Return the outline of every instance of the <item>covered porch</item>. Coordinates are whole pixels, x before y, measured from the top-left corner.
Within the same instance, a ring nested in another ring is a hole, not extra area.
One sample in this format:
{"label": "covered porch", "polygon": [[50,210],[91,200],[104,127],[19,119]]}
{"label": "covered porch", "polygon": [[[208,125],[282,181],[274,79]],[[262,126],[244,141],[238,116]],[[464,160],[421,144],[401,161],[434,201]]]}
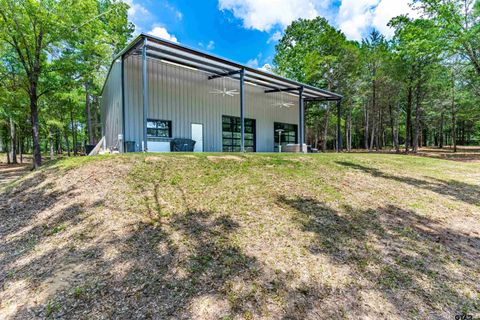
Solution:
{"label": "covered porch", "polygon": [[[152,71],[148,64],[153,60],[159,63],[183,67],[190,70],[201,71],[205,76],[205,81],[212,84],[212,90],[216,90],[218,94],[229,95],[238,95],[238,117],[236,121],[239,125],[239,149],[234,149],[241,152],[251,151],[249,132],[251,121],[246,115],[245,110],[249,103],[246,97],[246,84],[262,89],[262,93],[266,96],[282,94],[294,95],[298,104],[296,135],[296,143],[299,151],[306,151],[305,140],[305,109],[308,103],[331,101],[336,102],[338,118],[337,123],[338,129],[337,150],[342,150],[342,143],[340,125],[341,104],[342,96],[334,93],[281,77],[274,74],[236,63],[219,57],[194,50],[179,44],[171,42],[145,34],[141,34],[124,50],[120,53],[119,57],[122,64],[122,94],[123,128],[126,129],[128,119],[125,115],[125,93],[126,89],[125,63],[129,57],[136,57],[142,73],[137,76],[141,83],[141,119],[141,140],[140,151],[152,151],[154,143],[149,138],[149,116],[152,112],[153,105],[150,101],[152,99],[151,87],[157,84],[152,84]],[[226,79],[235,81],[236,87],[232,90],[218,90],[213,83],[219,79]],[[121,143],[124,152],[126,143]],[[192,131],[201,129],[195,129],[192,122]],[[283,100],[279,104],[287,105]]]}

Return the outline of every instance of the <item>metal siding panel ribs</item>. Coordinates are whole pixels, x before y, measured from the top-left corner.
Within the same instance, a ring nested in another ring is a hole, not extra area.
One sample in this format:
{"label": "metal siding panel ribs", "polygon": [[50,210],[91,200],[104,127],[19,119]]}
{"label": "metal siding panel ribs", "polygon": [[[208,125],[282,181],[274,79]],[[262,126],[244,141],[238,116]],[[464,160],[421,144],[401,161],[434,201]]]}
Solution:
{"label": "metal siding panel ribs", "polygon": [[121,104],[122,106],[121,81],[121,61],[117,60],[113,65],[110,73],[106,81],[102,95],[101,105],[102,103],[102,121],[103,131],[106,138],[106,146],[111,149],[118,146],[118,135],[121,134],[122,120],[122,111]]}
{"label": "metal siding panel ribs", "polygon": [[[190,127],[192,122],[204,124],[204,151],[222,151],[222,115],[240,116],[240,95],[230,96],[213,95],[208,92],[216,88],[239,89],[239,81],[229,78],[208,80],[208,73],[187,69],[149,58],[148,95],[150,99],[148,115],[157,119],[172,120],[173,137],[190,138]],[[245,118],[256,119],[257,142],[257,152],[270,152],[274,151],[273,130],[273,122],[280,122],[298,124],[298,99],[287,93],[280,93],[264,94],[264,88],[245,83]],[[126,84],[125,89],[127,133],[125,139],[134,141],[141,147],[143,126],[142,113],[142,103],[141,58],[137,56],[129,56],[125,63]],[[282,99],[286,102],[291,102],[295,105],[290,108],[281,108],[272,105]]]}
{"label": "metal siding panel ribs", "polygon": [[[190,137],[190,122],[203,122],[205,130],[204,147],[205,151],[222,151],[222,134],[221,115],[239,116],[240,110],[239,96],[222,98],[208,93],[211,88],[218,88],[223,85],[234,88],[238,88],[239,69],[246,69],[245,80],[261,85],[257,87],[245,84],[245,117],[249,117],[257,120],[257,151],[273,151],[273,125],[275,121],[294,124],[299,124],[299,102],[285,93],[275,93],[265,94],[265,90],[272,89],[294,90],[295,87],[304,86],[305,101],[332,100],[339,100],[343,96],[239,64],[232,61],[194,50],[187,47],[145,34],[141,34],[117,56],[110,69],[102,93],[102,124],[108,143],[114,145],[122,129],[121,108],[121,74],[121,70],[115,61],[122,55],[126,56],[125,63],[124,110],[125,118],[124,141],[135,141],[138,150],[143,139],[144,122],[142,106],[144,101],[148,99],[148,116],[172,121],[174,136]],[[149,90],[144,98],[142,94],[142,60],[138,53],[142,43],[147,43],[148,77]],[[160,62],[160,59],[187,64],[208,72],[196,71]],[[272,106],[273,102],[280,99],[293,102],[295,107],[279,109]],[[231,77],[208,80],[208,76],[229,73]]]}

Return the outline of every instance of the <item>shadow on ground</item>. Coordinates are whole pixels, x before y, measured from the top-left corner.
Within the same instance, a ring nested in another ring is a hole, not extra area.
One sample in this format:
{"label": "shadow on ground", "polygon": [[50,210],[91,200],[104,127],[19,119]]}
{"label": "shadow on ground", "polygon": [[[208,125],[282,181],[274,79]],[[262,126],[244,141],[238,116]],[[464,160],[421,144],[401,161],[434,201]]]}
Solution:
{"label": "shadow on ground", "polygon": [[472,205],[480,205],[480,186],[454,180],[445,180],[430,178],[427,180],[403,176],[398,176],[386,173],[378,169],[365,166],[345,161],[336,161],[337,164],[367,173],[374,177],[382,178],[407,184],[419,188],[431,191]]}
{"label": "shadow on ground", "polygon": [[[388,315],[368,306],[364,292],[374,292],[395,309],[391,314],[398,318],[449,318],[452,314],[480,312],[478,297],[468,295],[467,291],[478,292],[478,266],[480,241],[478,237],[453,232],[439,223],[395,206],[387,206],[365,211],[346,206],[337,211],[313,198],[280,195],[274,199],[275,209],[285,209],[295,228],[315,237],[305,245],[306,257],[324,256],[334,265],[351,269],[351,283],[335,289],[320,281],[299,281],[298,275],[273,268],[259,258],[246,253],[245,244],[238,241],[237,232],[241,225],[236,214],[201,210],[188,203],[186,193],[179,187],[184,209],[164,216],[160,192],[164,177],[164,165],[151,184],[143,184],[140,189],[144,208],[134,208],[127,224],[116,226],[113,221],[121,215],[116,203],[101,199],[88,203],[78,200],[75,184],[64,190],[57,189],[54,184],[36,188],[46,178],[42,172],[25,180],[13,190],[0,194],[0,233],[3,241],[0,245],[0,296],[20,303],[12,308],[0,301],[0,309],[9,310],[11,318],[80,318],[231,319],[235,318],[304,319],[333,318],[380,318]],[[348,163],[339,163],[384,178],[395,179],[376,170]],[[432,188],[431,183],[416,179],[399,178],[401,182]],[[38,218],[56,205],[57,210],[45,219]],[[67,199],[74,199],[64,206],[57,205]],[[474,202],[472,194],[462,201]],[[150,217],[139,219],[136,214]],[[19,304],[28,299],[31,303]]]}
{"label": "shadow on ground", "polygon": [[9,165],[0,163],[0,188],[17,179],[27,172],[30,168],[31,170],[31,165],[25,164]]}
{"label": "shadow on ground", "polygon": [[[360,211],[345,206],[341,213],[314,199],[295,197],[291,198],[279,197],[278,201],[280,205],[291,207],[297,211],[295,220],[308,232],[312,232],[317,236],[308,249],[311,253],[328,255],[334,263],[353,267],[358,282],[350,288],[345,288],[345,295],[355,297],[359,287],[377,292],[396,309],[395,314],[405,318],[448,318],[452,315],[464,313],[475,314],[480,313],[480,302],[475,293],[478,289],[478,280],[475,275],[480,257],[480,238],[454,232],[435,221],[391,205],[374,210]],[[368,314],[369,310],[363,310],[360,303],[354,317]],[[361,295],[353,299],[362,302]],[[469,291],[474,293],[469,296]]]}
{"label": "shadow on ground", "polygon": [[[2,269],[0,280],[0,295],[3,299],[0,306],[8,317],[23,319],[40,318],[169,318],[173,319],[238,317],[245,318],[268,312],[269,300],[287,289],[284,280],[289,275],[279,275],[271,279],[267,267],[259,264],[256,258],[246,255],[234,239],[235,231],[239,226],[232,218],[222,214],[191,209],[177,213],[168,218],[159,215],[161,222],[156,219],[139,220],[132,216],[132,223],[121,230],[106,231],[109,221],[103,221],[99,217],[107,204],[103,201],[96,201],[90,204],[75,201],[50,214],[48,218],[37,221],[37,217],[52,209],[58,203],[75,196],[77,191],[73,183],[68,190],[58,191],[55,185],[46,185],[41,188],[36,188],[45,178],[43,172],[25,180],[13,190],[0,195],[1,220],[9,222],[2,225],[0,231],[4,240],[0,246],[0,265]],[[145,199],[148,215],[154,217],[161,209],[157,192],[159,185],[153,184],[153,199]]]}

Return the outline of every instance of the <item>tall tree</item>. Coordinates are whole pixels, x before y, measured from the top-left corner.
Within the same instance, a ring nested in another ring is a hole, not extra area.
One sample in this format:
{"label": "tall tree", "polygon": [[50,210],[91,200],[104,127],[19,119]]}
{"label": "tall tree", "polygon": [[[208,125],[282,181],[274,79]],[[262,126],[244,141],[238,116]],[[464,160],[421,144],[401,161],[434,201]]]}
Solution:
{"label": "tall tree", "polygon": [[[66,72],[73,70],[63,69],[73,65],[61,61],[67,60],[72,56],[72,52],[82,52],[85,58],[93,52],[82,48],[85,43],[92,41],[102,47],[102,51],[95,50],[88,60],[97,66],[96,70],[105,69],[105,60],[124,43],[131,33],[132,28],[127,19],[127,11],[128,7],[125,3],[106,0],[0,0],[0,41],[6,43],[15,51],[16,57],[21,65],[25,79],[23,86],[28,95],[32,133],[34,161],[34,167],[38,168],[42,164],[40,141],[39,114],[39,99],[47,93],[60,89],[55,87],[59,82],[50,81],[51,73],[62,70]],[[78,74],[86,74],[86,72],[74,70]],[[96,54],[100,55],[103,59],[95,59]],[[118,35],[107,37],[116,33],[118,31]],[[91,37],[95,33],[97,37]]]}
{"label": "tall tree", "polygon": [[427,19],[410,19],[405,16],[401,16],[392,20],[391,25],[396,28],[395,35],[395,48],[405,65],[406,77],[408,79],[407,92],[408,101],[407,104],[407,132],[410,137],[409,133],[411,126],[410,117],[412,104],[415,104],[415,122],[413,138],[413,151],[417,152],[419,146],[421,126],[422,106],[426,91],[425,85],[428,81],[432,65],[439,61],[442,43],[438,41],[439,37],[439,32],[432,21]]}
{"label": "tall tree", "polygon": [[[347,41],[345,35],[330,25],[326,19],[318,17],[311,20],[300,19],[292,23],[286,30],[282,38],[276,46],[276,54],[274,59],[275,71],[290,78],[313,85],[344,93],[344,104],[348,106],[347,110],[350,110],[353,102],[353,96],[349,96],[347,91],[351,88],[347,85],[355,80],[350,81],[350,77],[354,78],[357,72],[356,65],[358,58],[358,45],[352,42]],[[322,126],[315,126],[316,130],[321,130],[321,144],[324,151],[327,146],[327,137],[331,116],[329,104],[316,104],[309,105],[311,112],[307,115],[316,117],[306,122],[313,123],[322,123]]]}

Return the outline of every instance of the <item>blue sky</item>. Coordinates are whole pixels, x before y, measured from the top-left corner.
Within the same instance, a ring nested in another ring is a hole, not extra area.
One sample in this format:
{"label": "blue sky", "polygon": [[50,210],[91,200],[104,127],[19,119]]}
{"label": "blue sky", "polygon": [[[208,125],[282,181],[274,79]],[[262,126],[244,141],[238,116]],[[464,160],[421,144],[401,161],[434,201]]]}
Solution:
{"label": "blue sky", "polygon": [[349,39],[360,40],[374,28],[378,30],[388,37],[392,37],[392,30],[386,26],[391,17],[401,14],[416,15],[409,5],[410,0],[196,0],[123,0],[130,5],[129,18],[136,25],[137,33],[145,32],[198,49],[209,52],[241,63],[260,68],[267,64],[271,64],[275,50],[275,46],[283,31],[292,21],[301,18],[325,17],[335,26],[341,29]]}

